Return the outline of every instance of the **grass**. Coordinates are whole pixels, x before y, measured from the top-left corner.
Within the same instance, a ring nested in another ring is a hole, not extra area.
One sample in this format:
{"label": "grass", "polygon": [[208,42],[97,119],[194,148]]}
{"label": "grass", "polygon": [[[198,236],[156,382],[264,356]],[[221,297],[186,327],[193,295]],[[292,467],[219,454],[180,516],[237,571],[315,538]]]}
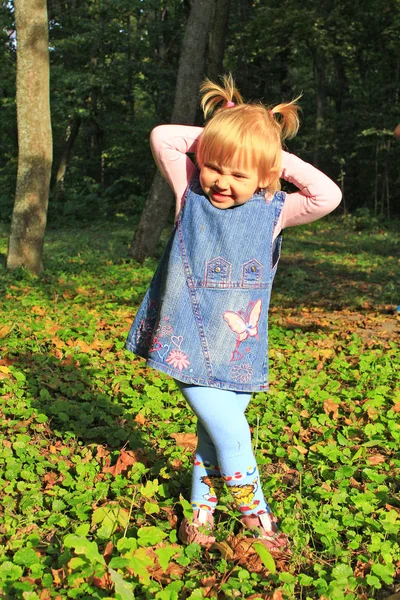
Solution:
{"label": "grass", "polygon": [[[195,544],[184,548],[177,543],[177,522],[187,508],[190,483],[190,464],[195,441],[195,421],[171,379],[150,369],[123,348],[128,328],[157,264],[152,259],[139,266],[129,258],[130,227],[125,223],[98,223],[86,228],[48,231],[44,274],[37,279],[22,271],[0,275],[0,387],[2,391],[0,445],[0,595],[10,599],[95,598],[179,600],[189,598],[287,598],[344,600],[395,597],[400,590],[400,454],[400,358],[398,346],[400,322],[391,310],[400,303],[400,235],[396,229],[349,220],[323,222],[285,232],[283,253],[271,304],[271,392],[255,394],[248,412],[266,496],[294,544],[290,561],[276,560],[247,548],[237,535],[237,517],[227,492],[221,503],[216,547],[205,553]],[[0,252],[6,253],[6,228],[0,229]]]}

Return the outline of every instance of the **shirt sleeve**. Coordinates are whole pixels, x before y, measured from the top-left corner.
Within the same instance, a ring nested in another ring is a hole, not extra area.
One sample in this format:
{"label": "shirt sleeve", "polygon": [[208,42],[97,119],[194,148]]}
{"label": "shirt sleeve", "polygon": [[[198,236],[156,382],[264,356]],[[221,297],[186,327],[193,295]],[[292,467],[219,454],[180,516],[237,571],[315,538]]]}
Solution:
{"label": "shirt sleeve", "polygon": [[195,171],[196,167],[190,158],[187,153],[196,153],[198,140],[204,128],[191,126],[177,125],[161,125],[153,129],[150,136],[150,142],[153,155],[156,163],[160,171],[173,190],[176,198],[176,209],[175,214],[178,215],[181,205],[183,196],[187,186]]}
{"label": "shirt sleeve", "polygon": [[287,152],[283,152],[283,163],[281,177],[285,180],[295,185],[299,191],[287,194],[283,209],[275,230],[276,236],[284,228],[302,224],[306,224],[317,220],[333,211],[340,203],[342,196],[340,188],[327,176],[310,164]]}

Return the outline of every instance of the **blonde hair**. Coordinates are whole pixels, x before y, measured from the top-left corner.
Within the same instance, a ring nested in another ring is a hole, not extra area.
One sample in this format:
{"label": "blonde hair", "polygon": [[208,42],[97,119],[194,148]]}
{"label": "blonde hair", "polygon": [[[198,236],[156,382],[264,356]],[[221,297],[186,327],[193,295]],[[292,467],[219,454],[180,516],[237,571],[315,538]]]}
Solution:
{"label": "blonde hair", "polygon": [[223,85],[219,85],[206,78],[200,89],[202,95],[201,104],[205,118],[212,116],[206,124],[200,139],[196,155],[197,161],[200,167],[209,162],[219,165],[233,164],[245,168],[255,169],[258,173],[260,185],[272,193],[280,189],[281,155],[283,140],[294,137],[299,129],[299,106],[296,99],[287,103],[282,103],[272,107],[267,107],[261,103],[244,103],[242,96],[236,88],[231,74],[222,78]]}

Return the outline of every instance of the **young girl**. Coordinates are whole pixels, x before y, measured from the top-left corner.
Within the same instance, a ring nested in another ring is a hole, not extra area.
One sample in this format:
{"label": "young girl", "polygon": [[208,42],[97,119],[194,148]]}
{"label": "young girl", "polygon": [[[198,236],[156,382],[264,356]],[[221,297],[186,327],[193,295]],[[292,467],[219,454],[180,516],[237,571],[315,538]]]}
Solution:
{"label": "young girl", "polygon": [[[158,167],[176,194],[176,224],[160,263],[129,333],[127,348],[147,360],[147,364],[174,377],[198,420],[198,443],[195,455],[191,500],[194,511],[192,520],[184,519],[179,530],[180,540],[185,543],[196,542],[206,547],[213,543],[213,517],[219,489],[226,483],[242,516],[242,523],[271,551],[287,550],[288,538],[279,528],[262,492],[258,470],[252,449],[250,430],[244,413],[253,392],[268,389],[268,310],[272,284],[278,263],[283,228],[311,222],[334,210],[341,200],[341,190],[326,176],[309,164],[282,150],[282,140],[295,135],[298,128],[298,107],[294,101],[267,108],[261,104],[245,104],[229,75],[220,86],[206,80],[202,86],[202,106],[205,117],[214,114],[203,128],[174,125],[159,126],[151,133],[151,145]],[[280,191],[280,178],[293,183],[299,191],[288,194]],[[188,153],[195,153],[197,165],[189,158]]]}

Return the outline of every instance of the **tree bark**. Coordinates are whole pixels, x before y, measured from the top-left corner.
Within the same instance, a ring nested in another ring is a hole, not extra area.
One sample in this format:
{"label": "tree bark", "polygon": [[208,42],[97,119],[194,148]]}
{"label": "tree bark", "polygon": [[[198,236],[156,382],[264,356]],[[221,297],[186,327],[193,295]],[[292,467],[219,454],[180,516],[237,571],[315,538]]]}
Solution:
{"label": "tree bark", "polygon": [[[199,86],[204,72],[205,52],[209,28],[215,0],[193,0],[192,6],[187,23],[181,49],[174,104],[171,121],[180,124],[193,124],[195,119]],[[158,171],[155,177],[132,244],[132,256],[141,263],[148,255],[154,255],[159,238],[166,223],[171,206],[173,197],[171,190]]]}
{"label": "tree bark", "polygon": [[230,0],[216,0],[212,21],[208,38],[208,50],[207,75],[211,80],[216,81],[219,76],[223,75],[223,61],[225,50],[226,35],[229,15],[230,4]]}
{"label": "tree bark", "polygon": [[67,129],[67,139],[65,145],[59,164],[54,184],[56,191],[57,196],[62,188],[65,174],[67,169],[71,154],[74,143],[78,135],[81,123],[81,118],[79,115],[75,114],[71,119]]}
{"label": "tree bark", "polygon": [[16,96],[19,154],[15,201],[12,218],[6,267],[11,270],[24,266],[33,273],[38,274],[43,270],[43,247],[47,216],[48,199],[52,159],[52,141],[49,94],[49,67],[48,22],[46,0],[14,0],[17,40],[17,70],[16,81],[17,89]]}
{"label": "tree bark", "polygon": [[324,67],[322,60],[318,55],[314,55],[314,62],[315,85],[316,93],[316,103],[315,126],[313,158],[313,163],[317,168],[319,165],[319,158],[321,138],[324,117],[324,113],[326,92],[325,88]]}

